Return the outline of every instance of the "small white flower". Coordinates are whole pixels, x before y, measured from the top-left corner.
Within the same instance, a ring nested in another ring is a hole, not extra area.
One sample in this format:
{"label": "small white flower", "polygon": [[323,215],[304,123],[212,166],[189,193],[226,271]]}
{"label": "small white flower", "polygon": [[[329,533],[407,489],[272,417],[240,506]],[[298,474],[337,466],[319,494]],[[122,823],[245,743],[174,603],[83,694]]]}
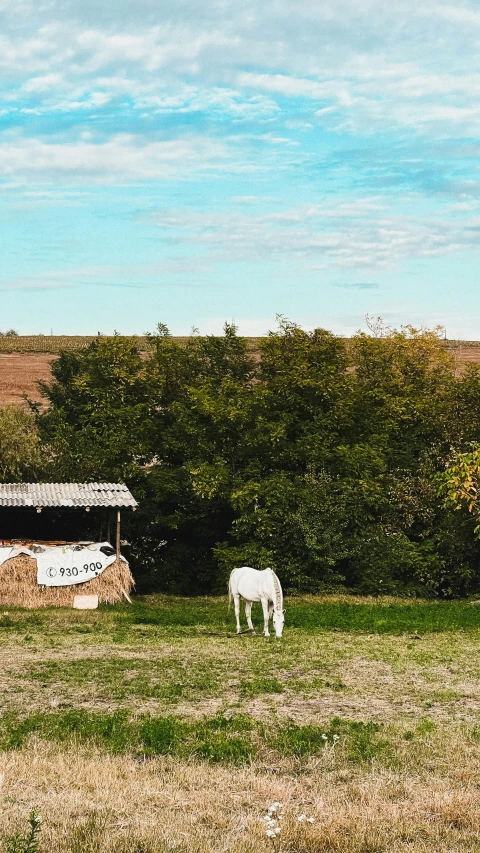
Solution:
{"label": "small white flower", "polygon": [[305,820],[306,816],[303,814],[302,814],[298,816],[297,819],[299,822],[303,822]]}
{"label": "small white flower", "polygon": [[328,736],[326,734],[322,734],[321,737],[322,739],[326,741],[328,740]]}
{"label": "small white flower", "polygon": [[275,836],[275,832],[272,830],[268,829],[266,832],[266,836],[270,838],[274,838]]}
{"label": "small white flower", "polygon": [[334,734],[333,737],[333,741],[335,742],[339,740],[339,736],[336,734]]}
{"label": "small white flower", "polygon": [[307,822],[312,823],[310,824],[314,823],[315,819],[313,817],[310,817],[306,818]]}
{"label": "small white flower", "polygon": [[280,834],[281,830],[281,828],[280,827],[276,827],[274,831],[275,835],[276,835]]}

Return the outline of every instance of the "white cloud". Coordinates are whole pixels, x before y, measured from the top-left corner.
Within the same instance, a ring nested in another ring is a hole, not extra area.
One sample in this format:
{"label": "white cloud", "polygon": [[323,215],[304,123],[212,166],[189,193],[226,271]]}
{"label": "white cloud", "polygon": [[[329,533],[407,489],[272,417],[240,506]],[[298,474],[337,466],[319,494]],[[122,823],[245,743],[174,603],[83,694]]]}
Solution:
{"label": "white cloud", "polygon": [[[74,3],[52,0],[43,8],[32,1],[10,4],[0,39],[0,88],[11,109],[69,112],[102,109],[115,97],[132,99],[133,107],[149,115],[161,112],[205,111],[210,117],[229,116],[234,120],[259,121],[281,114],[277,99],[291,99],[292,107],[281,105],[289,129],[309,128],[315,118],[331,130],[358,134],[400,127],[430,135],[477,134],[479,127],[477,107],[480,83],[477,67],[479,10],[472,1],[450,6],[436,0],[423,5],[411,0],[326,0],[320,4],[299,0],[293,13],[286,0],[271,0],[261,5],[250,0],[240,7],[231,0],[210,7],[189,0],[167,1],[158,8],[148,0],[122,1],[100,8],[89,1]],[[294,112],[298,98],[312,102],[310,114],[298,118]],[[22,99],[36,97],[36,105],[22,104]]]}
{"label": "white cloud", "polygon": [[304,97],[319,100],[329,97],[341,96],[342,85],[335,81],[321,82],[303,79],[296,79],[290,76],[277,74],[273,75],[253,73],[240,73],[237,79],[238,86],[273,92],[290,97]]}
{"label": "white cloud", "polygon": [[130,135],[119,135],[106,142],[96,144],[80,141],[69,143],[46,143],[40,140],[19,138],[0,143],[0,170],[7,178],[18,176],[24,179],[33,175],[40,179],[50,180],[54,179],[116,181],[154,179],[175,180],[199,171],[242,171],[242,166],[233,162],[228,149],[221,141],[217,142],[194,135],[182,139],[146,143]]}
{"label": "white cloud", "polygon": [[450,22],[464,24],[469,27],[473,26],[480,27],[480,13],[477,9],[459,6],[450,6],[439,4],[435,7],[434,14],[437,16]]}
{"label": "white cloud", "polygon": [[202,248],[206,257],[213,260],[277,262],[281,258],[296,257],[296,264],[310,271],[331,269],[356,270],[393,270],[408,259],[442,257],[477,248],[480,219],[470,216],[460,219],[439,214],[435,216],[402,215],[386,209],[375,200],[366,199],[364,203],[358,202],[356,206],[325,204],[321,206],[303,206],[276,214],[249,214],[240,212],[227,214],[184,212],[175,212],[155,216],[155,222],[162,230],[163,240],[188,243]]}

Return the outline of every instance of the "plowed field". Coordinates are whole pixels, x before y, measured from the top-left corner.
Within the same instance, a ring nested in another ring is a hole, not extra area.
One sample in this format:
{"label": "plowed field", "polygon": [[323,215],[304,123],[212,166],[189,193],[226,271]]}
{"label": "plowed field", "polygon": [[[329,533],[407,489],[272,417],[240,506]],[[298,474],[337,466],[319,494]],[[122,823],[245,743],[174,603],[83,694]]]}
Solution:
{"label": "plowed field", "polygon": [[25,394],[31,399],[37,401],[41,399],[37,385],[38,380],[51,378],[51,363],[57,357],[49,353],[36,353],[32,354],[18,353],[0,353],[0,406],[11,404],[17,404],[21,405]]}

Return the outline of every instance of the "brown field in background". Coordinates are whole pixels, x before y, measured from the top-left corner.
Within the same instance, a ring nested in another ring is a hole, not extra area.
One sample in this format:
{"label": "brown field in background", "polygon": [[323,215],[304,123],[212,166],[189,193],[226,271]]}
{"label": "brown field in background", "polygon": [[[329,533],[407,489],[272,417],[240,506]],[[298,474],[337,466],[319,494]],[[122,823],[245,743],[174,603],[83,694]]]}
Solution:
{"label": "brown field in background", "polygon": [[[13,338],[0,338],[0,406],[11,404],[22,405],[24,395],[35,401],[41,400],[37,385],[38,380],[48,380],[51,376],[51,365],[61,350],[76,350],[85,348],[96,337],[86,336],[20,336]],[[459,368],[472,363],[480,365],[480,341],[446,341],[446,346],[451,349]],[[250,352],[257,353],[261,338],[248,338]],[[147,348],[146,337],[136,337],[141,349]],[[187,342],[187,337],[177,337],[172,339],[179,342]]]}
{"label": "brown field in background", "polygon": [[21,405],[23,401],[22,395],[26,395],[31,399],[38,402],[41,398],[37,385],[38,380],[47,380],[51,378],[51,363],[57,357],[49,353],[8,353],[0,352],[0,405],[17,404]]}

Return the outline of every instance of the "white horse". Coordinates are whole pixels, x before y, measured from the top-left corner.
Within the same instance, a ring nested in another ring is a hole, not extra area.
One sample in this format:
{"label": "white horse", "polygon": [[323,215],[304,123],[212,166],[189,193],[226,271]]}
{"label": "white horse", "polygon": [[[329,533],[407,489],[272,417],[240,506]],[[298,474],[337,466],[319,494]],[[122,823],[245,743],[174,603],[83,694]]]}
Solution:
{"label": "white horse", "polygon": [[241,633],[240,624],[240,596],[245,600],[245,613],[249,629],[254,632],[251,616],[252,602],[261,602],[264,616],[264,635],[269,637],[269,618],[273,615],[273,621],[276,637],[281,638],[284,624],[283,595],[279,579],[271,568],[259,571],[249,567],[241,567],[233,570],[230,575],[228,588],[229,594],[229,605],[233,597],[234,603],[237,628],[237,633]]}

